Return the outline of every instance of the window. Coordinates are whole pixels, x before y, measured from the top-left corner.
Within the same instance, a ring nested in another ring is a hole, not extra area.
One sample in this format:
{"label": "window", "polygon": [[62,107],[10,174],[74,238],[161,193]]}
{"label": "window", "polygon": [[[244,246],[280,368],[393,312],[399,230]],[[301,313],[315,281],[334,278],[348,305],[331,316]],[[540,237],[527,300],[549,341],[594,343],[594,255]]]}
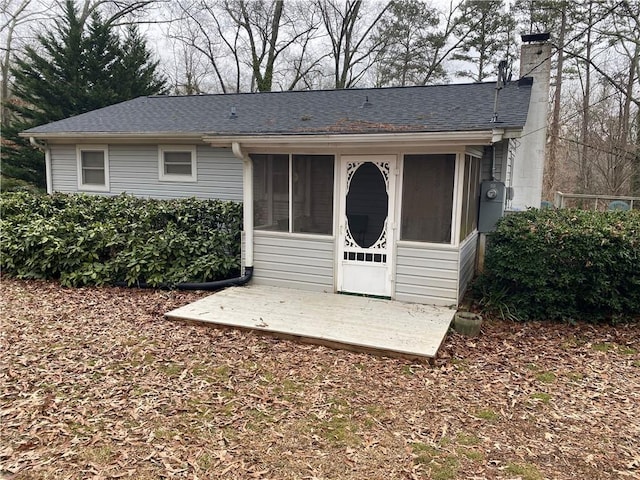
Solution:
{"label": "window", "polygon": [[292,160],[292,215],[293,221],[292,232],[324,234],[331,235],[333,231],[333,204],[334,182],[334,157],[329,155],[293,155]]}
{"label": "window", "polygon": [[196,148],[193,146],[161,146],[159,148],[159,180],[164,181],[197,182]]}
{"label": "window", "polygon": [[109,172],[108,149],[106,145],[85,145],[77,147],[77,167],[78,189],[86,191],[109,191]]}
{"label": "window", "polygon": [[254,224],[256,229],[288,232],[325,234],[331,235],[333,231],[333,205],[334,157],[330,155],[318,155],[256,154],[251,156],[253,162],[254,206]]}
{"label": "window", "polygon": [[479,198],[480,168],[480,159],[469,155],[465,155],[465,162],[462,206],[460,230],[460,241],[464,240],[470,234],[477,229],[478,210]]}
{"label": "window", "polygon": [[408,155],[404,156],[401,226],[401,240],[440,243],[451,243],[453,192],[456,154],[431,154],[429,155]]}
{"label": "window", "polygon": [[254,228],[264,230],[289,231],[289,207],[288,176],[289,160],[288,155],[277,154],[275,155],[250,155],[253,161],[254,189]]}

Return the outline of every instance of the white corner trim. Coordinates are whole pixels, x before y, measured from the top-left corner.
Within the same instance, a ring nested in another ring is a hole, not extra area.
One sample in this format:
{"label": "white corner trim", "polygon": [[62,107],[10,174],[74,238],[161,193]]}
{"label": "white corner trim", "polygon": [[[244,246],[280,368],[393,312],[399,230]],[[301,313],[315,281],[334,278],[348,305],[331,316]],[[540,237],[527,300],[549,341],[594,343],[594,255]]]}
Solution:
{"label": "white corner trim", "polygon": [[[195,145],[158,145],[158,180],[162,182],[188,182],[192,183],[197,182],[197,149]],[[189,152],[191,156],[191,175],[167,174],[165,173],[164,164],[164,154],[167,152]]]}
{"label": "white corner trim", "polygon": [[[77,185],[78,191],[99,192],[110,192],[110,185],[109,152],[108,145],[100,144],[102,145],[94,145],[89,144],[85,145],[76,145],[77,173]],[[87,151],[103,151],[104,171],[105,181],[104,185],[88,184],[83,183],[82,168],[82,152]]]}

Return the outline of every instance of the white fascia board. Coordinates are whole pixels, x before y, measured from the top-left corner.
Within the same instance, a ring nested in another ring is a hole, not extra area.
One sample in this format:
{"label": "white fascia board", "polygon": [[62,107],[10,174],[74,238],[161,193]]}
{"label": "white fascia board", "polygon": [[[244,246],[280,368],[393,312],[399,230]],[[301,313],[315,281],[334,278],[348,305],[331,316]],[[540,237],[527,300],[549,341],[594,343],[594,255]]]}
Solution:
{"label": "white fascia board", "polygon": [[408,147],[431,145],[463,146],[470,145],[489,145],[496,141],[496,137],[509,138],[516,138],[520,136],[522,129],[433,132],[353,134],[256,135],[215,135],[192,132],[43,132],[20,132],[19,137],[31,137],[42,140],[48,140],[54,143],[76,143],[117,142],[128,143],[141,141],[145,143],[204,142],[213,146],[230,147],[233,142],[238,142],[247,147],[258,146],[281,146],[302,145],[335,146],[368,146],[380,144],[388,145],[395,144]]}
{"label": "white fascia board", "polygon": [[396,144],[404,146],[419,145],[488,145],[492,143],[493,133],[490,129],[480,131],[444,132],[398,133],[366,134],[316,134],[296,135],[250,135],[224,136],[206,135],[201,139],[213,146],[227,146],[236,141],[246,147],[269,146],[313,145],[334,146],[345,146],[364,145],[369,146],[379,144],[389,145]]}
{"label": "white fascia board", "polygon": [[517,129],[511,128],[513,129],[505,129],[503,135],[502,133],[502,138],[504,139],[519,138],[522,136],[523,129],[521,128]]}

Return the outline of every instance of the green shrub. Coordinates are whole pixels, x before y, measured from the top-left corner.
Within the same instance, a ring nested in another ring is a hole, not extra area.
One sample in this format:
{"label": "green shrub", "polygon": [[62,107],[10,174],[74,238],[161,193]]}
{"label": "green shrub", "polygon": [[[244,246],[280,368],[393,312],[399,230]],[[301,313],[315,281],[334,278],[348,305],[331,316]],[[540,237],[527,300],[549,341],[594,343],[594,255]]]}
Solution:
{"label": "green shrub", "polygon": [[0,174],[0,192],[23,191],[38,193],[42,191],[39,188],[32,184],[20,179],[9,177]]}
{"label": "green shrub", "polygon": [[0,198],[0,267],[5,274],[23,278],[59,279],[63,285],[71,286],[125,282],[130,285],[145,282],[152,285],[210,281],[229,277],[238,273],[240,266],[240,240],[242,209],[239,203],[197,199],[163,200],[142,199],[126,195],[115,197],[64,194],[40,195],[24,192],[4,193]]}
{"label": "green shrub", "polygon": [[600,320],[634,316],[640,313],[640,211],[597,212],[572,210],[531,210],[508,215],[500,221],[495,232],[489,238],[485,261],[485,271],[475,284],[475,292],[486,307],[518,319]]}

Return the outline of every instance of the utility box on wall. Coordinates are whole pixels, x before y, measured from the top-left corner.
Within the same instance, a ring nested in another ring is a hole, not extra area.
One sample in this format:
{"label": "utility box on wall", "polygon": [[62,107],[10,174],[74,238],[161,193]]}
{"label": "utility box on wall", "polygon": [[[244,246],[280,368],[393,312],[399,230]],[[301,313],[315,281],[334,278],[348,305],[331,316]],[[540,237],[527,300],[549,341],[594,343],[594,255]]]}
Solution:
{"label": "utility box on wall", "polygon": [[497,221],[504,215],[506,195],[505,183],[494,181],[484,181],[481,185],[481,193],[479,207],[478,232],[483,233],[494,231]]}

